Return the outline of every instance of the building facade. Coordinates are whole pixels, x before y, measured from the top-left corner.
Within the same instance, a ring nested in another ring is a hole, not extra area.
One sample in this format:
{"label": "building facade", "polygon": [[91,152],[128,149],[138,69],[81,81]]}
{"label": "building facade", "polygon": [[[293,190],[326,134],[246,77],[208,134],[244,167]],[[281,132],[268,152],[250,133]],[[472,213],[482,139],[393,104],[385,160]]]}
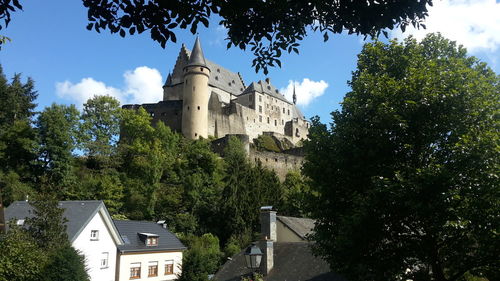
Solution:
{"label": "building facade", "polygon": [[287,100],[271,83],[270,78],[246,85],[239,73],[235,73],[215,63],[205,59],[198,37],[192,51],[182,46],[172,73],[169,74],[163,87],[164,91],[163,100],[153,104],[145,104],[125,105],[124,108],[136,109],[142,106],[151,114],[154,122],[162,121],[174,130],[182,133],[186,138],[193,139],[212,137],[221,138],[227,135],[248,135],[250,142],[263,133],[272,134],[279,138],[285,138],[294,144],[306,138],[309,127],[309,123],[294,103]]}

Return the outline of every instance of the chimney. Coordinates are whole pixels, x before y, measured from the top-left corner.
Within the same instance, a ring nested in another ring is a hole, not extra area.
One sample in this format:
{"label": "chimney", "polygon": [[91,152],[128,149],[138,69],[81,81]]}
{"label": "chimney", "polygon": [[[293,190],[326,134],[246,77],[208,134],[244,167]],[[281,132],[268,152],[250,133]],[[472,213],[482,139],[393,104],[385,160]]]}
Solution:
{"label": "chimney", "polygon": [[158,223],[157,224],[161,226],[163,227],[161,228],[167,229],[167,225],[165,220],[160,220],[156,222]]}
{"label": "chimney", "polygon": [[261,269],[263,273],[267,275],[273,267],[274,263],[273,257],[274,253],[274,242],[277,241],[276,222],[276,212],[272,206],[262,206],[260,216],[262,241],[261,239],[260,243],[260,247],[263,253],[261,264]]}
{"label": "chimney", "polygon": [[263,238],[268,237],[266,238],[272,241],[277,241],[276,224],[276,211],[272,209],[274,208],[271,206],[265,206],[261,207],[260,219],[261,227],[261,237]]}

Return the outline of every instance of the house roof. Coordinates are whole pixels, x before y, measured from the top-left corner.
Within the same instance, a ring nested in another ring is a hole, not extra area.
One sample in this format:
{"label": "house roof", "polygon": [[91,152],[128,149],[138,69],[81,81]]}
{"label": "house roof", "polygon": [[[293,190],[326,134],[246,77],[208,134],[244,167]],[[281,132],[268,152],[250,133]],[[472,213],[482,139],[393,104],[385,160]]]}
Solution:
{"label": "house roof", "polygon": [[303,239],[306,239],[306,236],[311,233],[314,227],[315,221],[316,220],[305,218],[290,217],[284,216],[277,216],[277,219],[285,225],[300,237]]}
{"label": "house roof", "polygon": [[[267,276],[263,276],[265,281],[297,281],[301,280],[316,281],[345,281],[345,279],[331,271],[328,264],[320,258],[313,255],[310,248],[311,243],[305,242],[284,243],[274,242],[274,266]],[[214,276],[214,280],[219,281],[239,281],[242,275],[251,274],[251,270],[246,267],[243,251],[234,256],[228,261],[224,265]]]}
{"label": "house roof", "polygon": [[243,93],[247,93],[255,91],[267,94],[275,98],[285,102],[289,104],[293,104],[289,101],[282,95],[277,90],[271,83],[264,80],[261,80],[257,82],[252,82],[243,92]]}
{"label": "house roof", "polygon": [[[124,241],[124,244],[118,246],[119,251],[123,253],[127,252],[152,251],[150,252],[163,251],[178,251],[186,249],[186,248],[174,234],[157,223],[146,221],[113,220],[116,226],[120,235]],[[141,238],[139,234],[144,234],[145,233],[158,236],[158,246],[146,246],[145,242]]]}
{"label": "house roof", "polygon": [[[58,203],[60,208],[64,209],[63,215],[67,220],[66,224],[68,237],[71,242],[73,242],[97,212],[101,211],[105,222],[110,230],[118,233],[111,221],[109,214],[103,202],[99,200],[86,200],[82,201],[61,201]],[[31,218],[34,217],[33,208],[27,201],[15,201],[5,211],[6,220]],[[111,233],[117,244],[121,243],[118,236]]]}

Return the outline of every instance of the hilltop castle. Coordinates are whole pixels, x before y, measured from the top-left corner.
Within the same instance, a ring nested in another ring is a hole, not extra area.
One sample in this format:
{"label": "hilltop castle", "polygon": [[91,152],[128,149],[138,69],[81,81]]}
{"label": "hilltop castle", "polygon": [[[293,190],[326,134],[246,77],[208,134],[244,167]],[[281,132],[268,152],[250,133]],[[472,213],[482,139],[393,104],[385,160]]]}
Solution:
{"label": "hilltop castle", "polygon": [[[250,144],[260,135],[271,135],[276,139],[296,145],[300,141],[305,139],[310,125],[295,104],[295,92],[293,102],[288,101],[271,83],[269,79],[256,82],[246,85],[239,73],[235,73],[215,63],[205,59],[198,37],[191,52],[183,44],[172,72],[169,74],[163,87],[163,100],[155,104],[129,105],[123,107],[129,109],[145,108],[151,115],[154,122],[163,122],[175,131],[180,132],[187,138],[191,139],[206,138],[212,136],[218,139],[231,135],[245,136]],[[275,162],[272,166],[281,165],[283,169],[287,170],[298,167],[302,161],[302,157],[290,154],[291,159],[286,155],[267,155],[254,151],[249,151],[250,159],[255,161],[260,160],[265,166],[267,162]]]}

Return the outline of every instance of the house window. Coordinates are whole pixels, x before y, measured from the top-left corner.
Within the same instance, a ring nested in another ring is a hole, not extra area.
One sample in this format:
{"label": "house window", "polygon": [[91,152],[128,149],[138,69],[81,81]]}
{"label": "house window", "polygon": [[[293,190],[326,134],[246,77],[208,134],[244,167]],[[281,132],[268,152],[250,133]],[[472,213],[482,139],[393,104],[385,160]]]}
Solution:
{"label": "house window", "polygon": [[172,260],[166,260],[165,263],[165,275],[170,275],[174,273],[173,269],[174,261]]}
{"label": "house window", "polygon": [[98,240],[99,232],[98,230],[91,230],[90,239],[92,241],[96,241]]}
{"label": "house window", "polygon": [[140,262],[138,263],[131,263],[130,268],[130,279],[140,279],[141,277],[141,264]]}
{"label": "house window", "polygon": [[156,261],[152,261],[154,262],[149,262],[148,267],[148,277],[154,277],[158,276],[158,262]]}
{"label": "house window", "polygon": [[103,252],[101,255],[101,260],[100,267],[101,269],[108,268],[109,266],[108,260],[109,258],[109,253],[107,252]]}
{"label": "house window", "polygon": [[[146,241],[146,245],[149,246],[157,246],[158,244],[158,237],[148,237]],[[196,134],[195,135],[196,137]]]}

